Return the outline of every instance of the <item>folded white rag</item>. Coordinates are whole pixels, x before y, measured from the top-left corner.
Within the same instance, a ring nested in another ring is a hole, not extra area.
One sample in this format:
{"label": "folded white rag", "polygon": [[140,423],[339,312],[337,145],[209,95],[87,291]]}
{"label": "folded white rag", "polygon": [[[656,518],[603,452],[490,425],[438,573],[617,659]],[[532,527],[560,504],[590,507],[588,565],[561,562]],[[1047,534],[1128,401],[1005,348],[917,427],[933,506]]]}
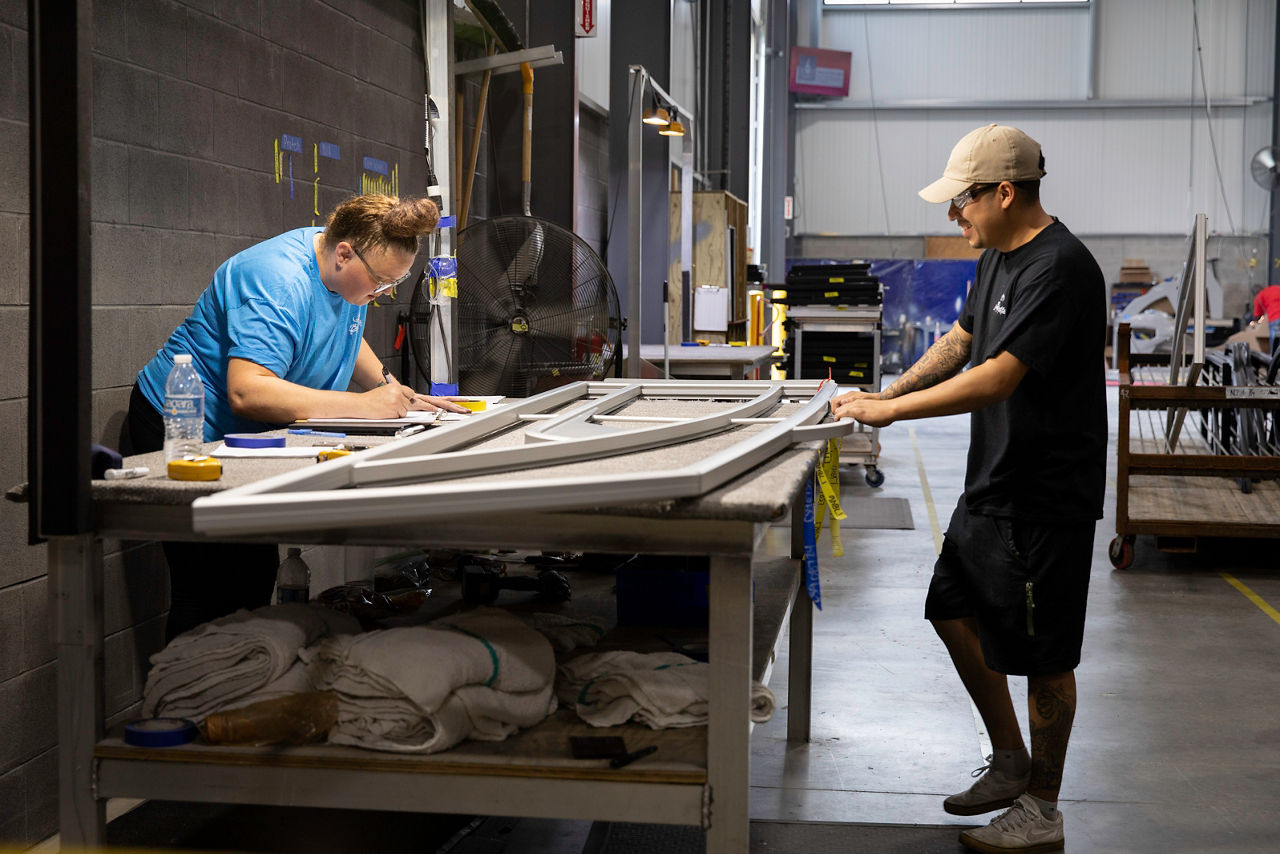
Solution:
{"label": "folded white rag", "polygon": [[427,753],[447,749],[467,738],[501,741],[517,729],[539,723],[557,707],[553,688],[555,669],[554,654],[547,639],[520,620],[499,609],[483,608],[440,619],[424,626],[398,628],[323,641],[301,652],[301,657],[311,665],[316,689],[339,692],[339,723],[329,734],[329,742],[389,751]]}
{"label": "folded white rag", "polygon": [[317,606],[293,603],[239,611],[181,634],[150,659],[152,665],[144,690],[143,714],[190,718],[197,721],[227,704],[258,691],[283,676],[297,662],[299,649],[328,634],[359,631],[358,620]]}
{"label": "folded white rag", "polygon": [[[558,666],[557,693],[562,703],[573,706],[583,720],[596,727],[613,726],[631,720],[658,729],[706,725],[708,717],[709,664],[672,652],[644,654],[630,651],[609,651],[582,655]],[[758,723],[770,720],[776,701],[768,688],[761,683],[752,681],[750,719]]]}

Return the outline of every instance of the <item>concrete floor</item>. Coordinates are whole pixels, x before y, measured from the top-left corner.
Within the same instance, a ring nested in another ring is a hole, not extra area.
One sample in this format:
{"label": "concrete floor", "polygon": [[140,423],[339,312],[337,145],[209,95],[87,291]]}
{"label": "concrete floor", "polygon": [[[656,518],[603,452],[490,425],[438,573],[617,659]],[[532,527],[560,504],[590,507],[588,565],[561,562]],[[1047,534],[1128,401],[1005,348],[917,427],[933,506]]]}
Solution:
{"label": "concrete floor", "polygon": [[[1115,524],[1114,448],[1110,457],[1106,516],[1098,523],[1083,660],[1077,672],[1079,704],[1061,793],[1068,852],[1260,852],[1280,849],[1280,624],[1223,579],[1219,571],[1230,572],[1272,607],[1280,606],[1280,542],[1202,542],[1198,555],[1156,553],[1151,538],[1138,538],[1136,563],[1126,571],[1113,571],[1106,554]],[[967,415],[891,426],[881,433],[884,486],[875,493],[909,499],[916,530],[843,530],[845,557],[821,559],[824,610],[815,616],[812,743],[787,746],[785,709],[753,734],[752,819],[972,825],[976,819],[952,817],[941,810],[941,797],[966,787],[990,746],[940,642],[921,615],[938,539],[962,490],[968,434]],[[843,495],[868,495],[859,470],[845,470]],[[785,697],[786,661],[778,662],[772,687]],[[1010,679],[1016,705],[1025,697],[1025,679]],[[1116,390],[1111,387],[1109,408],[1114,447]]]}
{"label": "concrete floor", "polygon": [[[1126,571],[1113,571],[1106,550],[1114,530],[1114,454],[1112,449],[1105,518],[1098,524],[1083,661],[1077,672],[1079,703],[1062,792],[1068,852],[1272,852],[1280,848],[1280,624],[1219,575],[1227,570],[1271,606],[1280,606],[1280,542],[1204,542],[1194,556],[1156,553],[1151,538],[1138,539],[1136,563]],[[815,618],[812,743],[786,744],[786,706],[752,735],[751,816],[756,820],[962,826],[980,819],[949,817],[941,808],[941,797],[964,788],[989,750],[985,735],[939,641],[921,615],[936,548],[962,487],[968,436],[967,416],[895,425],[881,433],[884,486],[876,491],[864,486],[861,467],[843,469],[842,494],[907,498],[915,530],[843,529],[844,557],[831,557],[829,540],[820,541],[824,609]],[[591,823],[489,819],[453,847],[454,854],[579,854],[588,842]],[[771,685],[781,700],[786,697],[785,643]],[[1025,680],[1012,679],[1014,698],[1025,697]],[[236,842],[241,850],[292,850]],[[1109,412],[1114,423],[1117,391],[1111,388]]]}

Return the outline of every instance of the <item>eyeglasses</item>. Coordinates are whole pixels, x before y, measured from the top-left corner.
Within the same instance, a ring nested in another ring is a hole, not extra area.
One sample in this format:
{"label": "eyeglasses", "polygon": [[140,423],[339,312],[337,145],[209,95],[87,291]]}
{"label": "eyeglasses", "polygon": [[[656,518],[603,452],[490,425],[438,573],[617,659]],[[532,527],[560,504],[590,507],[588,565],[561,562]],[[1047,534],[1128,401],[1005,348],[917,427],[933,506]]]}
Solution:
{"label": "eyeglasses", "polygon": [[980,194],[997,185],[987,184],[989,185],[976,185],[969,188],[951,199],[950,204],[954,206],[957,210],[961,210],[971,202],[975,200]]}
{"label": "eyeglasses", "polygon": [[389,282],[380,280],[378,276],[363,257],[359,249],[352,245],[352,249],[356,256],[361,262],[377,286],[373,292],[373,296],[377,296],[389,292],[405,282],[412,273],[412,268],[399,278]]}

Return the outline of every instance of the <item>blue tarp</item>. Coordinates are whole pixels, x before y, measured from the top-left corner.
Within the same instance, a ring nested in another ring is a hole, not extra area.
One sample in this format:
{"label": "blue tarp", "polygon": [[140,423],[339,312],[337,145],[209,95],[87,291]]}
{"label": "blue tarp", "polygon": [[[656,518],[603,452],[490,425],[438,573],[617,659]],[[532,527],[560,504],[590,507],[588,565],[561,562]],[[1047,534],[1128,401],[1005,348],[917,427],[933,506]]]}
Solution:
{"label": "blue tarp", "polygon": [[[976,260],[927,259],[923,260],[870,259],[870,274],[877,277],[884,287],[882,355],[885,370],[896,371],[915,362],[937,333],[944,333],[956,320],[976,271]],[[787,271],[797,265],[840,264],[854,263],[852,259],[798,258],[787,260]]]}

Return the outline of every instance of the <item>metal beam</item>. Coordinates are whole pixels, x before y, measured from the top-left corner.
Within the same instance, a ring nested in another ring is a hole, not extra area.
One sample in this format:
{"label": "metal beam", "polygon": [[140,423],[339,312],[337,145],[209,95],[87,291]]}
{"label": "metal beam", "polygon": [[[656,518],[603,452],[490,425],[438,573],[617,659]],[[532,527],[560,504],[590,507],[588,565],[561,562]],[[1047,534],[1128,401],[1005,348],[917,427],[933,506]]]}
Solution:
{"label": "metal beam", "polygon": [[554,45],[545,45],[509,53],[497,54],[472,60],[456,63],[454,67],[455,77],[490,70],[494,75],[517,71],[522,63],[526,63],[535,68],[550,65],[563,64],[563,52],[555,50]]}
{"label": "metal beam", "polygon": [[[1280,187],[1273,187],[1271,191],[1270,216],[1269,261],[1265,267],[1263,286],[1280,281]],[[1275,147],[1280,146],[1280,109],[1276,109],[1280,101],[1280,9],[1275,14],[1275,32],[1273,40],[1273,60],[1274,70],[1272,100],[1272,130],[1271,145]]]}
{"label": "metal beam", "polygon": [[[987,110],[992,109],[1013,110],[1120,109],[1204,109],[1204,100],[1192,99],[1066,99],[1041,101],[1031,100],[970,100],[948,99],[914,99],[897,101],[870,101],[843,100],[820,102],[802,102],[796,104],[797,109],[825,111],[950,110]],[[1247,108],[1271,102],[1275,99],[1263,96],[1239,96],[1213,100],[1214,109]]]}
{"label": "metal beam", "polygon": [[30,203],[29,423],[28,427],[29,469],[33,497],[29,513],[29,537],[34,543],[40,537],[81,534],[90,531],[90,392],[91,370],[90,180],[92,7],[90,0],[29,0]]}

